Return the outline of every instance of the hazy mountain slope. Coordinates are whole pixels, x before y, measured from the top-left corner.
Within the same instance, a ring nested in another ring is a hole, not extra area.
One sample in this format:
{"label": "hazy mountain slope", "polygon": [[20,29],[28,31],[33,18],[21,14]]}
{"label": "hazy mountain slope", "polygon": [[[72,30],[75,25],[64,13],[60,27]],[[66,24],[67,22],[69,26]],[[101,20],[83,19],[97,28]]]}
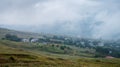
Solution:
{"label": "hazy mountain slope", "polygon": [[23,32],[12,30],[4,28],[0,28],[0,38],[3,38],[6,34],[10,34],[17,35],[19,37],[23,38],[36,37],[36,38],[41,36],[40,35],[40,34],[28,32]]}

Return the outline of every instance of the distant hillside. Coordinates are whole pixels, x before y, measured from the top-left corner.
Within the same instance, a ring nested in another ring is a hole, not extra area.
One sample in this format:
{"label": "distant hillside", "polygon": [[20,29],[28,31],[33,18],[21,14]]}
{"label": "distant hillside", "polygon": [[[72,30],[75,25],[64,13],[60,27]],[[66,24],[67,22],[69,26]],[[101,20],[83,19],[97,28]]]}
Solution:
{"label": "distant hillside", "polygon": [[[87,54],[91,54],[93,55],[94,53],[94,57],[104,57],[110,55],[114,57],[120,58],[120,42],[118,41],[107,41],[100,39],[92,39],[84,38],[70,37],[57,35],[45,34],[41,34],[26,32],[21,32],[13,30],[6,29],[2,28],[0,28],[0,38],[2,38],[7,34],[17,35],[18,37],[23,38],[29,38],[29,40],[30,40],[32,36],[34,38],[30,41],[29,42],[34,42],[38,44],[35,46],[33,45],[32,47],[32,45],[29,47],[28,48],[33,50],[33,48],[36,49],[40,50],[41,52],[41,50],[54,53],[62,53],[62,54],[66,53],[69,54],[67,53],[73,54],[78,56],[82,56],[81,55],[80,53],[81,53],[80,49],[82,48],[83,49],[91,49],[95,52],[91,52],[91,50],[83,51],[83,53]],[[78,49],[75,49],[75,51],[72,50],[67,47],[63,46],[57,47],[60,45],[55,46],[57,45],[53,45],[53,44],[57,44],[71,46],[71,48],[75,47]],[[39,43],[45,44],[49,44],[50,46],[46,45],[48,46],[39,46]],[[14,41],[16,40],[12,40],[16,38],[12,37],[14,38],[10,41]],[[11,40],[9,39],[5,38],[8,40]],[[52,47],[51,47],[50,43],[51,45],[52,43]],[[23,42],[22,40],[21,42]]]}
{"label": "distant hillside", "polygon": [[[38,67],[119,67],[120,65],[120,43],[119,41],[113,42],[115,41],[107,41],[101,40],[82,38],[78,38],[62,36],[58,35],[42,34],[33,33],[27,32],[23,32],[12,30],[7,29],[3,28],[0,28],[0,38],[2,38],[7,34],[12,34],[22,38],[27,38],[31,39],[30,37],[36,38],[40,39],[36,42],[23,42],[21,41],[19,42],[6,39],[0,39],[0,60],[3,60],[1,61],[0,62],[0,67]],[[45,38],[40,38],[40,37],[44,37]],[[109,59],[104,59],[107,58]]]}
{"label": "distant hillside", "polygon": [[0,28],[0,38],[2,38],[7,34],[17,35],[18,37],[25,38],[35,37],[36,38],[42,36],[40,34],[29,32],[24,32],[12,30],[4,28]]}

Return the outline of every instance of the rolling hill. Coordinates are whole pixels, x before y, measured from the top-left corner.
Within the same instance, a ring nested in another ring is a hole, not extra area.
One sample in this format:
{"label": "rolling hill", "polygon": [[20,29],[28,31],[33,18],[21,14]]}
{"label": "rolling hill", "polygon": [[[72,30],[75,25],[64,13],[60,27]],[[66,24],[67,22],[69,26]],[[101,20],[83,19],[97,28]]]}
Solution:
{"label": "rolling hill", "polygon": [[[53,53],[64,54],[69,54],[73,55],[73,54],[78,56],[91,57],[105,57],[110,55],[111,56],[119,58],[120,56],[120,44],[119,46],[120,42],[118,41],[108,41],[100,39],[96,39],[84,38],[71,37],[67,36],[56,35],[44,34],[40,34],[27,32],[23,32],[12,30],[1,28],[0,29],[0,34],[1,38],[7,39],[6,36],[4,35],[8,34],[15,35],[21,38],[22,39],[27,38],[28,38],[29,43],[26,44],[32,44],[30,45],[25,45],[21,47],[27,49],[31,49],[35,50],[34,49],[38,51],[44,51]],[[16,37],[14,36],[10,36],[10,38],[8,38],[8,40],[12,39],[12,41],[15,41]],[[20,42],[24,42],[21,40],[20,40]],[[32,42],[34,41],[34,43],[30,43]]]}
{"label": "rolling hill", "polygon": [[22,46],[26,44],[19,42],[8,41],[4,40],[0,40],[0,67],[119,67],[120,65],[120,59],[116,58],[111,59],[99,58],[86,58],[88,57],[84,58],[79,56],[80,57],[76,56],[72,56],[63,54],[59,54],[47,53],[42,51],[38,51],[29,49],[23,49],[26,47],[21,47],[22,44]]}
{"label": "rolling hill", "polygon": [[[103,45],[101,47],[101,41],[99,44],[99,40],[88,39],[82,39],[69,37],[61,36],[55,36],[36,34],[37,33],[21,32],[12,30],[1,28],[0,29],[0,37],[2,38],[6,35],[4,34],[11,34],[16,35],[21,38],[31,38],[29,37],[39,38],[42,36],[46,37],[44,38],[46,39],[41,41],[35,42],[18,42],[5,39],[1,39],[0,40],[0,67],[119,67],[120,65],[120,60],[119,58],[105,59],[107,58],[103,58],[108,55],[119,56],[119,47],[115,49],[112,49],[119,45],[119,43],[117,42],[108,42],[110,41],[104,42],[105,44]],[[111,54],[108,54],[108,51],[112,51]],[[92,46],[90,46],[91,42],[92,40],[93,42]],[[61,42],[55,42],[57,41],[63,41]],[[104,45],[107,44],[110,44],[108,45]],[[88,41],[90,40],[90,42]]]}
{"label": "rolling hill", "polygon": [[7,34],[17,35],[18,37],[22,38],[26,38],[35,37],[36,38],[42,36],[40,34],[29,32],[24,32],[13,30],[8,29],[4,28],[0,28],[0,38],[2,38]]}

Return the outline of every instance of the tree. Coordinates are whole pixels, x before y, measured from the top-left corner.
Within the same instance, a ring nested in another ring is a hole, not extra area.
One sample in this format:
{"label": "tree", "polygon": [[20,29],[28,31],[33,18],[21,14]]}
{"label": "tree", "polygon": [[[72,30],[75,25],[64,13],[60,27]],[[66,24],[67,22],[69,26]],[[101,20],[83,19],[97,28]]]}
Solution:
{"label": "tree", "polygon": [[17,41],[17,42],[21,41],[21,38],[19,38],[15,35],[7,34],[5,35],[5,39],[13,41]]}
{"label": "tree", "polygon": [[67,47],[65,46],[60,46],[60,49],[63,50]]}

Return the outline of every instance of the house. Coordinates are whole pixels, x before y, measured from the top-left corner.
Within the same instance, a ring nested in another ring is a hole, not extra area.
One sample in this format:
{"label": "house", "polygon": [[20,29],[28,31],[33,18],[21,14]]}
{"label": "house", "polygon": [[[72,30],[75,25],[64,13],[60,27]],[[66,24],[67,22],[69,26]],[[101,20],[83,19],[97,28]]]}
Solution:
{"label": "house", "polygon": [[81,42],[82,45],[85,45],[85,42]]}
{"label": "house", "polygon": [[31,39],[30,43],[31,42],[38,42],[39,39],[34,38],[36,39]]}
{"label": "house", "polygon": [[22,42],[29,42],[29,39],[22,39]]}
{"label": "house", "polygon": [[116,57],[108,56],[104,57],[110,59],[114,58]]}
{"label": "house", "polygon": [[98,45],[99,46],[103,47],[105,45],[103,44],[105,43],[102,42],[98,43]]}

